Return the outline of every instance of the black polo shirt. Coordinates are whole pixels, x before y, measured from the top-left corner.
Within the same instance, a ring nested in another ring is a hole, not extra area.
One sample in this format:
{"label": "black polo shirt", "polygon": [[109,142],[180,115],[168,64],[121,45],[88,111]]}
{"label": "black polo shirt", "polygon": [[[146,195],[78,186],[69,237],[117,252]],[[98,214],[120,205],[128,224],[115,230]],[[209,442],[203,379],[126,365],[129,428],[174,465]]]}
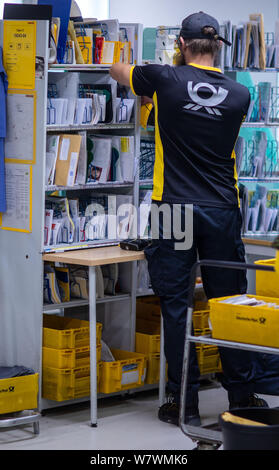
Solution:
{"label": "black polo shirt", "polygon": [[250,94],[247,88],[224,75],[219,68],[201,66],[196,64],[175,67],[151,64],[153,65],[135,66],[131,68],[130,79],[131,88],[136,95],[153,98],[155,109],[155,160],[153,182],[153,200],[172,203],[185,203],[216,207],[231,207],[239,205],[234,148],[243,119],[247,113],[250,102]]}

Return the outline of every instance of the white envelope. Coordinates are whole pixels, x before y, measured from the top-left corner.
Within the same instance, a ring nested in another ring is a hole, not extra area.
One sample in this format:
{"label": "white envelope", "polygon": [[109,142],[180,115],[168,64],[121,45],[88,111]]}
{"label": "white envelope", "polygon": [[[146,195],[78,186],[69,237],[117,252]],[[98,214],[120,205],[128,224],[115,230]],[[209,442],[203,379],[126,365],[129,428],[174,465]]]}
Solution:
{"label": "white envelope", "polygon": [[134,104],[135,100],[133,99],[122,99],[124,100],[120,100],[117,117],[118,115],[118,122],[124,122],[128,123],[130,122]]}
{"label": "white envelope", "polygon": [[73,125],[74,123],[75,113],[76,103],[76,99],[74,98],[70,98],[69,97],[68,102],[67,112],[65,125]]}
{"label": "white envelope", "polygon": [[84,124],[84,120],[86,103],[86,99],[82,98],[78,98],[77,100],[76,98],[76,103],[75,118],[74,123],[75,125],[79,125]]}
{"label": "white envelope", "polygon": [[54,125],[61,125],[63,122],[63,117],[65,113],[65,103],[66,99],[62,98],[48,98],[47,103],[48,110],[47,115],[47,124]]}
{"label": "white envelope", "polygon": [[67,117],[68,104],[68,100],[66,97],[64,100],[62,112],[61,124],[64,125],[66,125]]}
{"label": "white envelope", "polygon": [[88,124],[92,122],[93,113],[92,108],[92,99],[90,98],[85,98],[85,106],[84,119],[83,123],[84,123]]}

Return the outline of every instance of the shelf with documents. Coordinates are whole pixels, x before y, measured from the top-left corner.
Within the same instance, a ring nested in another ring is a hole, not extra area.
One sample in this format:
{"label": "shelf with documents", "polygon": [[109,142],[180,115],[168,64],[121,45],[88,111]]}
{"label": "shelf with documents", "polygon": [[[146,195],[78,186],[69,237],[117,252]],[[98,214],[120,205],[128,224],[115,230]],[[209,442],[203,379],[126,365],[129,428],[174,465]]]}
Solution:
{"label": "shelf with documents", "polygon": [[279,176],[277,177],[271,177],[267,176],[265,177],[260,178],[246,177],[240,177],[239,176],[238,181],[249,182],[255,182],[253,183],[262,182],[268,182],[272,183],[275,182],[279,183]]}
{"label": "shelf with documents", "polygon": [[91,183],[87,183],[83,185],[76,184],[73,186],[58,186],[54,185],[46,186],[45,189],[46,192],[63,191],[69,191],[90,190],[112,189],[125,188],[133,188],[135,183],[131,182],[109,182],[105,183],[93,182]]}
{"label": "shelf with documents", "polygon": [[274,123],[256,122],[245,122],[242,124],[242,128],[266,128],[275,127],[273,128],[279,127],[279,123]]}
{"label": "shelf with documents", "polygon": [[48,67],[48,72],[80,72],[78,71],[87,72],[104,72],[109,71],[110,67],[111,66],[99,64],[91,64],[93,65],[87,64],[53,64]]}
{"label": "shelf with documents", "polygon": [[[68,302],[63,302],[56,304],[44,304],[43,309],[44,313],[50,313],[59,309],[68,308],[78,307],[83,306],[87,306],[89,303],[89,301],[84,299],[85,300],[72,300]],[[110,302],[116,302],[129,300],[131,298],[131,294],[117,294],[113,296],[106,296],[102,298],[97,298],[96,303],[99,304]]]}
{"label": "shelf with documents", "polygon": [[[99,80],[112,80],[108,73],[110,68],[106,65],[68,65],[60,64],[48,66],[48,36],[49,30],[47,21],[37,21],[36,27],[35,56],[42,58],[43,69],[40,76],[35,76],[35,86],[32,92],[34,107],[34,126],[26,136],[33,145],[35,158],[31,162],[16,161],[14,166],[24,169],[30,177],[28,189],[30,197],[28,210],[29,224],[27,228],[18,226],[0,230],[0,247],[11,264],[8,270],[5,262],[0,265],[0,275],[3,280],[3,296],[1,293],[1,306],[3,306],[3,327],[0,332],[0,355],[2,363],[9,365],[21,363],[41,374],[42,352],[42,326],[43,312],[53,313],[56,309],[64,309],[67,317],[67,309],[86,308],[89,302],[81,298],[59,304],[44,304],[44,264],[42,257],[43,252],[74,250],[119,244],[119,238],[110,240],[104,239],[58,244],[46,246],[44,242],[45,234],[45,220],[46,198],[50,197],[49,193],[60,192],[73,199],[80,198],[96,198],[99,190],[102,195],[129,196],[138,208],[139,182],[137,165],[140,145],[140,99],[133,97],[134,105],[131,119],[120,123],[115,116],[108,123],[66,125],[46,124],[57,120],[47,121],[47,107],[49,84],[61,84],[60,89],[66,90],[65,81],[69,85],[67,97],[80,97],[80,85],[94,84]],[[111,173],[107,181],[68,185],[53,184],[49,185],[46,176],[46,144],[49,136],[64,134],[75,135],[79,133],[86,137],[96,134],[101,137],[133,137],[134,174],[132,178],[123,177],[123,181],[112,180]],[[127,349],[132,350],[133,342],[136,294],[136,283],[137,269],[136,262],[122,264],[128,265],[119,267],[119,277],[120,291],[126,294],[107,295],[97,300],[98,315],[116,316],[119,341],[122,331]],[[134,58],[134,63],[141,63],[142,55],[142,25],[134,23],[137,53]],[[3,21],[0,21],[0,44],[3,45]],[[39,409],[42,405],[42,391],[40,386]],[[47,403],[47,407],[52,407],[58,403]],[[112,82],[117,92],[117,83]],[[27,90],[26,95],[31,94],[31,90]],[[120,315],[112,315],[116,310]]]}
{"label": "shelf with documents", "polygon": [[127,130],[125,129],[131,130],[135,129],[135,124],[133,123],[122,124],[122,123],[112,123],[108,124],[97,124],[93,125],[89,124],[66,126],[47,125],[47,131],[49,132],[80,131],[85,130],[89,131],[102,130]]}

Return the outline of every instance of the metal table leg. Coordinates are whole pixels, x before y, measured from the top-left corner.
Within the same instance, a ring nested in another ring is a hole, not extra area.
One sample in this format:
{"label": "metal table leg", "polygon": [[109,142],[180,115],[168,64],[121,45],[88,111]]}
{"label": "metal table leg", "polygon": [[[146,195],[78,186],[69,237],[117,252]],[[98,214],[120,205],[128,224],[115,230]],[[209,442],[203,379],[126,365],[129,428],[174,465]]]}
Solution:
{"label": "metal table leg", "polygon": [[97,372],[96,349],[96,270],[95,266],[89,266],[89,309],[90,331],[90,396],[91,418],[91,426],[96,428],[97,424]]}
{"label": "metal table leg", "polygon": [[165,396],[166,376],[166,360],[164,350],[164,334],[163,319],[161,314],[160,333],[160,370],[159,391],[159,406],[162,406],[165,402]]}

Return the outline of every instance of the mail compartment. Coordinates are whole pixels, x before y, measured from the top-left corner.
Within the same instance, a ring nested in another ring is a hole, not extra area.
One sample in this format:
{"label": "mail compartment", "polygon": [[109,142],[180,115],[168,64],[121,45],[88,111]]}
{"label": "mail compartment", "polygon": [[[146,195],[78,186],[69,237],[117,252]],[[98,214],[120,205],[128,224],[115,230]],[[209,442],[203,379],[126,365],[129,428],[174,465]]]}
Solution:
{"label": "mail compartment", "polygon": [[38,404],[38,378],[39,376],[36,372],[36,374],[0,379],[0,414],[22,411],[28,409],[33,409],[37,408]]}

